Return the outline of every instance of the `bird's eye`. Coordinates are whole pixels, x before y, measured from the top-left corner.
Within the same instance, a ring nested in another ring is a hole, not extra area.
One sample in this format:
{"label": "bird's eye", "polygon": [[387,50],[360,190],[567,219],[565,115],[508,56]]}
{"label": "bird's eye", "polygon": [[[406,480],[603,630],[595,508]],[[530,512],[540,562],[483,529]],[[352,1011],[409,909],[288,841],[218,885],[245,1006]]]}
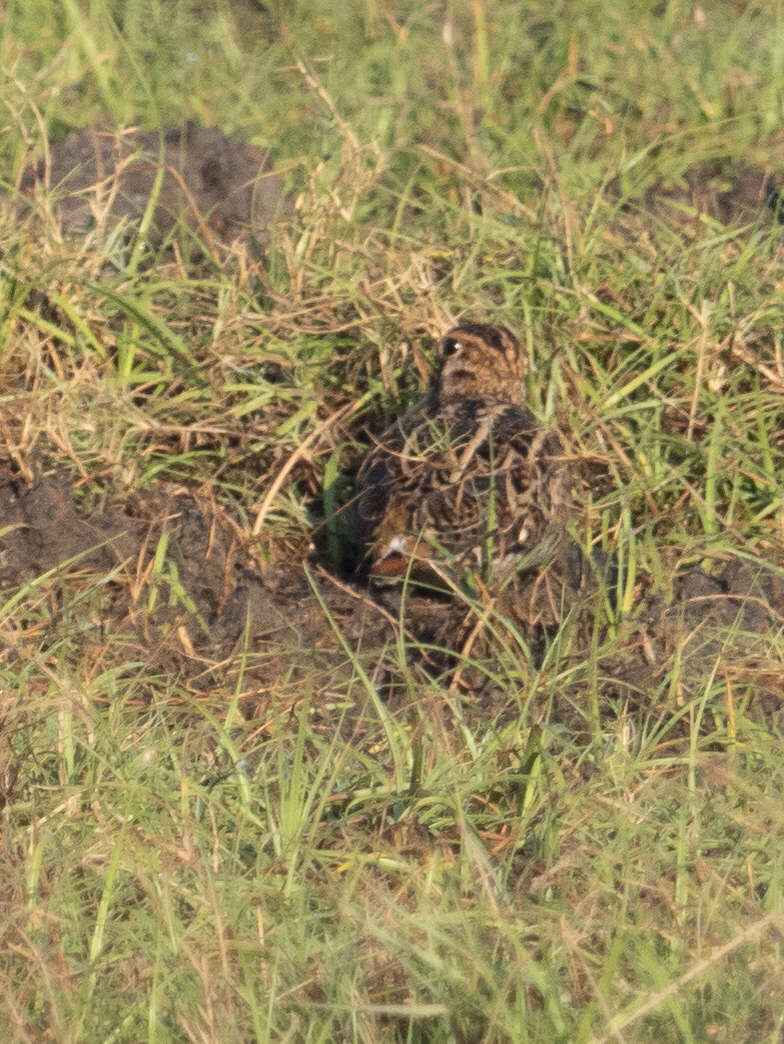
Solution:
{"label": "bird's eye", "polygon": [[448,337],[444,339],[443,348],[443,355],[447,358],[455,354],[461,347],[460,342],[454,338]]}

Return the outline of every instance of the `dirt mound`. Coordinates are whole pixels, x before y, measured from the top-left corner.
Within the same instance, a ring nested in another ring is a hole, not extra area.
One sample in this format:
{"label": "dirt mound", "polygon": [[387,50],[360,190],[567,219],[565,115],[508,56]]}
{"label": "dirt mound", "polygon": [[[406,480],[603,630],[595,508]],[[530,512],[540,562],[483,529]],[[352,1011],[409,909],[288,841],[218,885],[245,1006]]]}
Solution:
{"label": "dirt mound", "polygon": [[[29,654],[30,642],[49,648],[70,634],[76,662],[145,663],[158,680],[203,699],[211,693],[224,700],[239,691],[244,709],[254,716],[300,703],[306,693],[324,730],[335,729],[334,700],[342,706],[344,727],[352,726],[369,686],[382,693],[390,710],[409,700],[412,677],[423,692],[437,679],[470,701],[470,712],[489,720],[515,709],[508,679],[524,667],[526,645],[513,618],[487,610],[486,616],[458,599],[400,590],[370,591],[334,578],[316,565],[258,565],[243,531],[222,508],[181,488],[160,485],[124,500],[89,504],[65,472],[43,475],[31,488],[11,476],[0,477],[0,597],[10,605],[26,599],[24,612],[9,614],[2,624],[6,667]],[[606,689],[632,695],[632,703],[645,704],[667,679],[675,677],[682,693],[704,684],[719,656],[739,677],[753,667],[763,688],[781,697],[780,669],[765,672],[765,647],[784,622],[784,582],[777,571],[732,558],[717,577],[693,568],[676,579],[670,602],[657,593],[644,598],[627,634],[624,659],[604,662]],[[587,594],[583,616],[590,623],[596,607]]]}
{"label": "dirt mound", "polygon": [[647,190],[644,197],[645,206],[663,215],[669,212],[674,215],[678,209],[686,208],[708,216],[728,226],[762,221],[768,223],[782,220],[778,204],[777,180],[770,172],[751,166],[714,164],[696,164],[688,168],[679,181],[659,184]]}
{"label": "dirt mound", "polygon": [[[45,592],[54,611],[42,630],[58,628],[58,617],[71,614],[77,600],[88,606],[107,642],[122,636],[122,657],[147,661],[152,670],[168,674],[200,692],[217,685],[229,689],[242,657],[247,694],[257,699],[273,684],[293,691],[306,674],[328,669],[329,655],[342,648],[338,634],[345,628],[355,642],[377,643],[387,622],[360,593],[326,582],[323,593],[304,571],[279,565],[261,570],[245,548],[242,535],[221,509],[182,490],[161,487],[85,511],[78,503],[70,477],[61,473],[41,477],[30,489],[14,479],[0,482],[0,595],[26,587]],[[95,598],[84,596],[92,586]],[[341,650],[338,662],[347,660]]]}
{"label": "dirt mound", "polygon": [[[51,146],[47,156],[24,169],[19,190],[31,198],[38,189],[51,189],[54,195],[54,214],[66,236],[79,236],[95,228],[106,230],[123,220],[137,227],[155,191],[156,180],[163,169],[148,235],[151,242],[158,243],[170,235],[181,220],[204,240],[212,233],[228,242],[240,236],[260,236],[275,218],[281,204],[282,182],[266,153],[213,127],[201,127],[189,122],[184,128],[165,128],[159,131],[126,130],[115,133],[86,128]],[[32,204],[22,201],[20,212],[31,211]]]}
{"label": "dirt mound", "polygon": [[647,185],[621,187],[620,178],[611,183],[608,197],[616,204],[621,201],[621,210],[626,219],[620,223],[632,237],[640,233],[637,224],[640,213],[652,215],[670,227],[702,233],[705,217],[728,227],[743,226],[777,228],[784,222],[781,199],[783,179],[780,175],[750,164],[713,161],[692,164],[679,175],[674,175]]}

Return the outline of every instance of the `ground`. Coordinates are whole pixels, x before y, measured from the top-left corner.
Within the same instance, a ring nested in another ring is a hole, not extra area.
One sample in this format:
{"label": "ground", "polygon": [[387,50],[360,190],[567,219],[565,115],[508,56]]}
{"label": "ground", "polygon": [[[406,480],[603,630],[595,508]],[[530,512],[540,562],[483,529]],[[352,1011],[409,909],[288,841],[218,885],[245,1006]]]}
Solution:
{"label": "ground", "polygon": [[[781,11],[764,2],[634,4],[437,4],[181,2],[67,5],[9,3],[3,29],[3,221],[0,227],[0,623],[3,1009],[7,1039],[589,1041],[779,1040],[782,1008],[781,729],[784,598],[782,275]],[[527,348],[526,398],[538,419],[560,430],[577,481],[570,535],[587,568],[546,618],[474,584],[446,593],[367,583],[351,529],[353,483],[361,457],[429,381],[436,338],[459,317],[511,324]],[[132,127],[133,157],[96,149],[94,136]]]}

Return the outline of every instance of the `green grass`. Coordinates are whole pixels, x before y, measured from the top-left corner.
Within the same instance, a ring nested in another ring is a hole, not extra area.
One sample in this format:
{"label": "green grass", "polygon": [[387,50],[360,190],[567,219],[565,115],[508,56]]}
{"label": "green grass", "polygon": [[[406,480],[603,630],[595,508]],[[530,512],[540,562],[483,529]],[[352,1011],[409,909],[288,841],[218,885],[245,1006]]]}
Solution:
{"label": "green grass", "polygon": [[[535,413],[561,428],[584,476],[575,537],[619,556],[620,596],[574,612],[537,664],[516,621],[465,596],[467,617],[483,620],[482,637],[447,669],[426,673],[403,624],[383,650],[363,647],[346,619],[325,604],[321,644],[239,641],[230,659],[183,669],[183,643],[208,628],[175,541],[153,520],[145,556],[100,572],[83,553],[0,593],[0,793],[4,798],[0,852],[0,1021],[7,1040],[110,1041],[779,1041],[784,1023],[784,767],[780,753],[784,636],[671,624],[654,671],[624,674],[623,663],[651,637],[643,606],[672,599],[675,570],[700,565],[715,574],[729,554],[782,571],[782,234],[763,221],[752,229],[636,206],[648,188],[679,183],[694,163],[750,164],[783,172],[781,77],[784,66],[784,10],[779,3],[525,3],[230,2],[8,0],[2,27],[0,178],[12,185],[28,154],[88,123],[153,127],[192,118],[272,148],[297,204],[259,260],[218,249],[196,265],[172,251],[128,250],[118,237],[78,242],[6,219],[0,229],[0,466],[24,486],[49,469],[67,469],[83,507],[185,488],[216,512],[262,569],[309,558],[314,529],[342,502],[362,446],[420,392],[437,334],[456,316],[498,319],[520,331],[530,358],[528,395]],[[321,538],[326,560],[339,560],[344,530],[330,517]],[[133,631],[113,610],[121,583],[134,595]],[[478,677],[488,702],[471,697]]]}

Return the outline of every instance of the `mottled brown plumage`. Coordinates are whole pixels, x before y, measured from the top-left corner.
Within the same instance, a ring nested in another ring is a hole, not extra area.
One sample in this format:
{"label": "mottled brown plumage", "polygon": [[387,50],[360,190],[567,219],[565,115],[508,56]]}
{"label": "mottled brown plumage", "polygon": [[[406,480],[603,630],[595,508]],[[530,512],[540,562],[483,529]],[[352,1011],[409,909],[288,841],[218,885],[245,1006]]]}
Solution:
{"label": "mottled brown plumage", "polygon": [[423,401],[388,429],[364,461],[358,474],[357,523],[366,567],[376,576],[445,574],[456,579],[468,568],[487,580],[512,573],[520,565],[535,567],[552,558],[568,512],[569,472],[559,434],[542,427],[522,403],[525,368],[522,345],[507,328],[466,322],[448,331],[440,343],[437,377]]}

